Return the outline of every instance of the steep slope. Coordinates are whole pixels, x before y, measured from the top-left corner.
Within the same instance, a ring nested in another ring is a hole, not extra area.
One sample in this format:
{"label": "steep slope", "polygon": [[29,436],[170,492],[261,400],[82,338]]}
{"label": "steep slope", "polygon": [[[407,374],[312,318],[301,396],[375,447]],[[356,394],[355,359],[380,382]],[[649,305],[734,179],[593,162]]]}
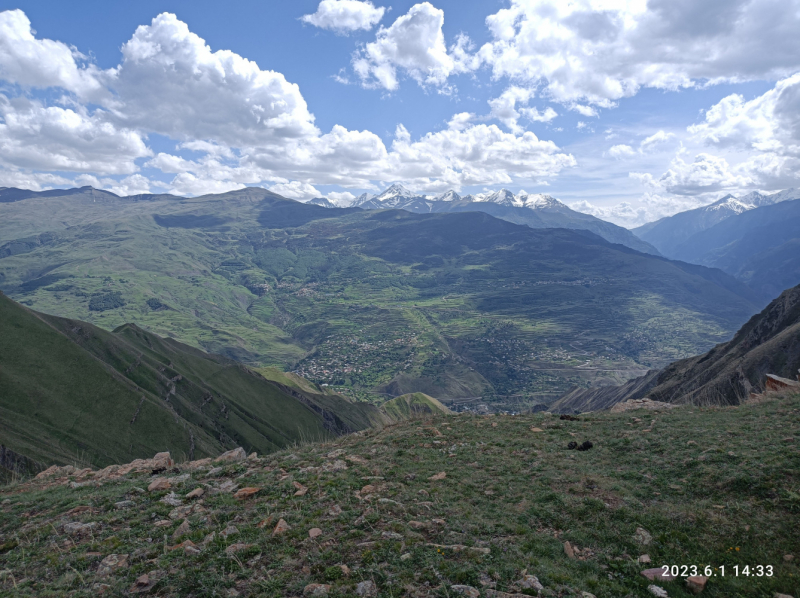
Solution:
{"label": "steep slope", "polygon": [[485,212],[503,220],[535,228],[562,228],[587,230],[596,234],[610,242],[621,244],[641,252],[660,255],[657,249],[628,230],[590,215],[577,212],[548,195],[516,195],[504,189],[485,196],[477,197],[469,196],[461,197],[451,190],[432,199],[414,194],[400,185],[393,185],[378,196],[361,201],[356,204],[363,209],[400,209],[417,214],[476,211]]}
{"label": "steep slope", "polygon": [[0,436],[3,445],[36,461],[66,463],[85,462],[97,465],[121,462],[167,450],[180,457],[195,458],[212,455],[242,445],[249,451],[267,452],[308,439],[323,438],[369,426],[375,407],[351,404],[343,398],[296,391],[271,382],[238,363],[156,336],[130,324],[109,332],[83,322],[36,313],[0,294]]}
{"label": "steep slope", "polygon": [[800,285],[784,292],[760,313],[743,326],[730,341],[719,345],[703,355],[677,361],[658,372],[651,372],[622,386],[572,391],[557,401],[551,408],[558,412],[587,411],[607,408],[618,402],[646,397],[656,401],[702,405],[736,405],[747,399],[751,392],[763,392],[765,376],[769,373],[794,380],[800,370]]}
{"label": "steep slope", "polygon": [[678,248],[692,237],[733,216],[758,208],[800,198],[800,190],[790,189],[769,195],[753,192],[740,198],[728,195],[707,206],[679,213],[642,226],[632,230],[641,239],[653,245],[664,255],[673,259],[685,259],[694,263],[699,263],[694,256],[687,256],[684,251],[679,258]]}
{"label": "steep slope", "polygon": [[740,279],[766,297],[774,297],[784,289],[800,283],[800,200],[791,200],[750,210],[729,218],[704,231],[694,235],[674,249],[675,258],[720,269]]}

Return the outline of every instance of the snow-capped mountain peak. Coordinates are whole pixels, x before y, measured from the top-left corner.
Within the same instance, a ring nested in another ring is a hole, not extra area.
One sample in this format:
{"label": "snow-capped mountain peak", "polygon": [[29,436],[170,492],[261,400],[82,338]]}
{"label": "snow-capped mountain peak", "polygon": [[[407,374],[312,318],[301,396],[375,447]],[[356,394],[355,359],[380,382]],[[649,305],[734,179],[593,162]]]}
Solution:
{"label": "snow-capped mountain peak", "polygon": [[395,183],[375,197],[376,200],[385,203],[389,200],[412,199],[410,198],[418,197],[419,195],[410,191],[400,184],[399,183]]}
{"label": "snow-capped mountain peak", "polygon": [[452,190],[446,192],[439,195],[434,198],[435,201],[444,201],[448,202],[453,201],[458,201],[462,199],[459,194]]}

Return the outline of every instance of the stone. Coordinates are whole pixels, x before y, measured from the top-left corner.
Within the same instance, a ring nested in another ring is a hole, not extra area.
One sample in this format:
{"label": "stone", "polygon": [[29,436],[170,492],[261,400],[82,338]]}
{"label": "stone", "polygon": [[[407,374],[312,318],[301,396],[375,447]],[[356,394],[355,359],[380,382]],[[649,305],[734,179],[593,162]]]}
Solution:
{"label": "stone", "polygon": [[188,519],[184,519],[182,523],[175,530],[172,535],[173,542],[174,541],[178,540],[182,537],[190,533],[190,527]]}
{"label": "stone", "polygon": [[97,576],[102,577],[106,577],[117,572],[121,569],[128,567],[128,554],[111,554],[104,558],[101,562],[97,572]]}
{"label": "stone", "polygon": [[435,525],[439,525],[442,526],[446,524],[445,520],[441,519],[431,519],[431,523]]}
{"label": "stone", "polygon": [[[429,477],[429,480],[433,481],[437,481],[442,480],[446,478],[446,472],[441,472]],[[467,587],[469,586],[464,586]]]}
{"label": "stone", "polygon": [[316,538],[322,535],[323,531],[322,533],[322,529],[314,527],[316,528],[311,528],[309,531],[309,537],[312,539]]}
{"label": "stone", "polygon": [[181,506],[183,503],[181,499],[173,492],[169,492],[171,493],[161,498],[159,502],[175,507]]}
{"label": "stone", "polygon": [[658,598],[668,598],[668,593],[662,588],[658,586],[654,585],[649,585],[647,589],[650,593]]}
{"label": "stone", "polygon": [[365,598],[375,598],[377,595],[377,586],[373,581],[369,580],[365,580],[356,585],[356,595]]}
{"label": "stone", "polygon": [[158,477],[153,480],[148,486],[147,490],[150,492],[157,492],[169,490],[171,488],[171,484],[169,480],[162,477]]}
{"label": "stone", "polygon": [[403,539],[403,535],[395,532],[385,531],[381,533],[381,539],[396,540],[401,540]]}
{"label": "stone", "polygon": [[174,462],[169,452],[162,452],[156,454],[151,461],[150,468],[154,470],[157,469],[168,469],[174,466]]}
{"label": "stone", "polygon": [[544,432],[544,430],[540,428],[536,427],[532,427],[529,429],[533,432],[538,433]]}
{"label": "stone", "polygon": [[535,575],[523,574],[521,579],[515,583],[521,588],[524,589],[534,590],[538,591],[543,589],[543,586]]}
{"label": "stone", "polygon": [[296,489],[294,496],[303,496],[308,492],[308,488],[306,487],[302,484],[294,480],[293,485]]}
{"label": "stone", "polygon": [[285,520],[282,518],[280,518],[272,533],[273,536],[282,534],[290,530],[291,528]]}
{"label": "stone", "polygon": [[342,449],[337,449],[333,451],[332,451],[325,456],[330,459],[335,459],[345,454],[346,451]]}
{"label": "stone", "polygon": [[227,546],[224,553],[231,555],[241,551],[246,550],[255,545],[252,544],[237,543]]}
{"label": "stone", "polygon": [[475,588],[471,586],[465,585],[454,585],[450,587],[452,591],[468,598],[480,598],[480,591]]}
{"label": "stone", "polygon": [[405,553],[400,556],[401,561],[405,561],[411,559],[412,557],[411,553]]}
{"label": "stone", "polygon": [[178,506],[169,513],[169,518],[173,520],[181,519],[189,517],[189,516],[205,512],[207,510],[201,505],[202,501],[199,501],[191,505]]}
{"label": "stone", "polygon": [[646,577],[649,581],[672,581],[677,578],[667,571],[666,575],[663,568],[659,567],[644,570],[640,572],[642,576]]}
{"label": "stone", "polygon": [[342,514],[343,510],[342,509],[339,505],[335,505],[331,507],[331,508],[328,512],[329,517],[330,516],[335,517]]}
{"label": "stone", "polygon": [[185,495],[185,498],[189,499],[193,499],[202,497],[203,496],[205,492],[203,488],[198,487]]}
{"label": "stone", "polygon": [[215,540],[216,536],[216,532],[212,532],[206,536],[201,543],[202,546],[206,546]]}
{"label": "stone", "polygon": [[347,465],[344,460],[336,460],[332,463],[325,463],[323,466],[323,470],[328,472],[333,471],[341,471],[349,469]]}
{"label": "stone", "polygon": [[783,555],[783,561],[789,563],[787,562],[792,562],[794,559],[794,555],[790,554],[785,554],[787,555]]}
{"label": "stone", "polygon": [[585,591],[582,591],[581,594],[581,598],[596,598],[596,596],[595,595]]}
{"label": "stone", "polygon": [[704,576],[691,576],[686,578],[687,589],[694,594],[698,594],[702,592],[705,588],[708,578]]}
{"label": "stone", "polygon": [[645,546],[649,545],[652,541],[652,537],[651,534],[641,527],[637,527],[634,536],[634,540],[638,543]]}
{"label": "stone", "polygon": [[414,521],[409,521],[408,524],[412,529],[421,530],[419,529],[424,529],[428,527],[428,524],[424,522]]}
{"label": "stone", "polygon": [[262,489],[254,487],[246,487],[238,490],[234,495],[235,498],[239,500],[244,500],[251,497],[256,494]]}
{"label": "stone", "polygon": [[88,523],[72,522],[74,523],[68,523],[64,525],[64,531],[67,535],[74,536],[79,536],[88,535],[98,525],[94,522]]}
{"label": "stone", "polygon": [[133,507],[135,505],[134,501],[128,500],[124,500],[115,503],[115,508],[118,509],[125,509]]}
{"label": "stone", "polygon": [[307,584],[303,591],[303,596],[325,596],[330,592],[331,586],[327,584],[315,584]]}
{"label": "stone", "polygon": [[247,455],[243,448],[239,447],[238,448],[225,452],[218,456],[214,461],[216,463],[232,463],[244,461],[247,457]]}
{"label": "stone", "polygon": [[793,598],[793,596],[780,593],[774,593],[774,594],[773,598]]}
{"label": "stone", "polygon": [[649,555],[648,554],[644,554],[638,557],[638,562],[642,564],[647,564],[651,563],[651,559]]}
{"label": "stone", "polygon": [[220,534],[223,538],[227,538],[230,536],[235,535],[240,533],[237,527],[233,525],[228,525]]}
{"label": "stone", "polygon": [[565,554],[568,558],[573,559],[575,558],[575,553],[573,548],[570,543],[568,541],[563,544]]}
{"label": "stone", "polygon": [[254,461],[258,459],[258,455],[257,452],[253,452],[248,455],[247,460],[252,461]]}
{"label": "stone", "polygon": [[359,492],[362,495],[366,495],[374,493],[377,491],[377,487],[375,485],[369,484],[362,487]]}
{"label": "stone", "polygon": [[234,492],[238,488],[238,484],[237,484],[232,480],[227,480],[218,486],[219,487],[215,490],[220,493],[230,492]]}

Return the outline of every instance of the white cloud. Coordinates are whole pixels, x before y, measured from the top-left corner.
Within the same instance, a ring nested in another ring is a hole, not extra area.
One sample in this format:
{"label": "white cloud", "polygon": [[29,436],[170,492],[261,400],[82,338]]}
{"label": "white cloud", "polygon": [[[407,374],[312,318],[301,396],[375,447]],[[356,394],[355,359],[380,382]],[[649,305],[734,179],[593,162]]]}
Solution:
{"label": "white cloud", "polygon": [[524,129],[517,123],[522,115],[530,121],[549,122],[559,115],[549,106],[541,113],[534,107],[522,107],[517,110],[517,105],[526,106],[534,94],[533,90],[511,85],[497,98],[488,101],[491,109],[490,117],[498,120],[513,132],[519,133]]}
{"label": "white cloud", "polygon": [[469,43],[468,37],[460,36],[453,49],[453,55],[448,54],[442,29],[445,13],[428,2],[413,5],[406,14],[400,17],[388,28],[381,27],[374,42],[367,43],[353,58],[353,68],[365,87],[380,87],[393,92],[399,87],[398,68],[421,85],[429,85],[442,88],[451,74],[467,71],[471,66],[463,60],[471,59],[465,49]]}
{"label": "white cloud", "polygon": [[579,104],[575,104],[570,107],[579,113],[583,116],[588,117],[594,117],[598,116],[598,111],[593,107]]}
{"label": "white cloud", "polygon": [[608,151],[608,154],[612,157],[616,159],[621,159],[633,156],[637,153],[630,145],[621,144],[612,146]]}
{"label": "white cloud", "polygon": [[662,130],[660,130],[646,138],[640,143],[640,151],[645,152],[650,150],[660,144],[667,142],[675,137],[675,133],[667,133]]}
{"label": "white cloud", "polygon": [[687,0],[578,0],[571,2],[556,0],[511,0],[511,5],[486,18],[493,39],[479,50],[480,59],[492,68],[494,78],[506,78],[528,86],[541,85],[554,100],[566,103],[583,102],[603,107],[621,98],[633,96],[642,86],[673,90],[706,82],[776,79],[800,69],[800,38],[795,34],[800,28],[800,0],[731,0],[724,3]]}
{"label": "white cloud", "polygon": [[329,201],[340,207],[346,207],[351,205],[356,196],[352,193],[346,191],[344,192],[332,192],[328,193],[327,197]]}
{"label": "white cloud", "polygon": [[270,186],[268,189],[273,192],[288,198],[300,200],[307,200],[319,197],[322,195],[313,185],[299,181],[292,181],[285,183],[280,183]]}
{"label": "white cloud", "polygon": [[746,187],[754,182],[751,178],[738,174],[731,169],[726,159],[721,157],[705,153],[701,153],[696,156],[692,162],[687,162],[679,155],[672,161],[671,166],[658,180],[658,184],[668,192],[679,195],[694,195],[726,189],[736,189]]}
{"label": "white cloud", "polygon": [[221,180],[199,177],[189,172],[185,172],[177,175],[170,184],[169,190],[178,195],[196,195],[218,193],[222,193],[243,188],[247,185],[229,180]]}
{"label": "white cloud", "polygon": [[99,79],[104,75],[93,64],[87,64],[82,67],[78,65],[77,60],[85,62],[86,58],[77,51],[58,41],[36,39],[29,20],[23,11],[19,10],[0,11],[0,79],[17,84],[25,88],[38,88],[59,87],[83,97],[94,99],[107,96],[105,88]]}
{"label": "white cloud", "polygon": [[131,174],[138,170],[134,160],[151,155],[140,134],[131,130],[118,128],[105,120],[105,113],[99,110],[90,116],[85,109],[78,106],[75,110],[54,106],[46,107],[39,101],[23,97],[9,98],[0,93],[0,163],[8,167],[42,170],[92,172],[103,174]]}
{"label": "white cloud", "polygon": [[315,13],[304,15],[301,20],[317,27],[334,31],[341,34],[346,34],[353,31],[371,29],[381,20],[385,11],[385,7],[375,7],[370,1],[350,0],[322,0]]}
{"label": "white cloud", "polygon": [[138,27],[133,36],[122,48],[123,60],[115,75],[113,86],[119,96],[120,105],[114,112],[120,123],[169,136],[182,141],[205,140],[228,146],[258,145],[280,143],[283,139],[318,135],[314,120],[297,85],[288,82],[282,74],[260,69],[256,63],[227,50],[212,52],[208,45],[173,14],[163,13],[154,18],[151,24]]}
{"label": "white cloud", "polygon": [[654,193],[646,193],[634,203],[625,201],[609,206],[598,205],[584,200],[569,204],[571,208],[577,211],[589,214],[624,227],[632,228],[683,211],[699,207],[705,203],[694,198],[667,196]]}
{"label": "white cloud", "polygon": [[150,193],[151,187],[151,182],[147,178],[140,174],[137,174],[126,177],[117,183],[116,182],[108,186],[102,186],[120,196],[144,194]]}

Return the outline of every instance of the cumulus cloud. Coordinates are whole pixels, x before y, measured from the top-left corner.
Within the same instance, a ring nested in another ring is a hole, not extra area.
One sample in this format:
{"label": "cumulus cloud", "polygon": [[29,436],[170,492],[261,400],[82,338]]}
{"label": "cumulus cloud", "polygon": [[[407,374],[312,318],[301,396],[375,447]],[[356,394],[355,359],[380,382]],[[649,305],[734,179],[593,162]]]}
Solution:
{"label": "cumulus cloud", "polygon": [[73,109],[45,105],[39,101],[22,97],[10,98],[0,94],[0,162],[7,167],[42,170],[92,172],[103,174],[131,174],[138,170],[135,160],[152,154],[140,134],[129,129],[118,128],[105,120],[105,114],[99,110],[92,114],[80,107]]}
{"label": "cumulus cloud", "polygon": [[95,99],[108,96],[107,92],[101,80],[104,74],[92,64],[79,65],[77,61],[86,62],[86,57],[61,42],[50,40],[40,40],[35,38],[29,19],[22,10],[9,10],[0,13],[0,79],[19,85],[24,88],[38,88],[59,87],[84,98]]}
{"label": "cumulus cloud", "polygon": [[[434,191],[468,185],[508,184],[517,179],[540,183],[576,163],[574,157],[531,133],[505,132],[495,125],[480,124],[473,113],[454,114],[445,130],[413,138],[401,124],[389,148],[377,134],[334,125],[327,134],[319,130],[297,85],[288,82],[282,74],[262,69],[255,63],[227,50],[214,51],[173,14],[163,13],[138,29],[122,47],[122,64],[101,74],[103,85],[113,99],[94,104],[85,101],[80,81],[80,68],[28,82],[68,92],[55,107],[25,94],[0,94],[0,164],[5,180],[33,187],[74,183],[77,179],[34,173],[38,170],[83,173],[81,181],[123,194],[142,193],[155,186],[186,195],[227,191],[249,185],[269,185],[283,194],[301,199],[321,195],[314,186],[338,184],[350,188],[373,188],[377,182],[391,180]],[[401,69],[424,84],[439,84],[462,66],[446,52],[441,28],[443,13],[425,2],[417,5],[377,37],[386,44],[364,57],[386,56],[391,69]],[[541,113],[521,100],[511,107],[522,118],[545,121],[556,117],[551,108]],[[153,154],[145,140],[153,132],[176,141],[175,151]],[[158,170],[172,179],[164,185],[150,181],[139,172],[141,166]],[[403,63],[406,44],[426,49],[411,62]],[[13,13],[23,30],[30,31],[30,23]],[[469,42],[462,37],[457,43],[465,52]],[[53,42],[60,53],[66,47]]]}
{"label": "cumulus cloud", "polygon": [[331,30],[341,34],[346,34],[353,31],[371,29],[381,20],[385,11],[385,7],[375,7],[370,1],[350,0],[322,0],[315,13],[302,16],[302,21],[320,28]]}
{"label": "cumulus cloud", "polygon": [[281,73],[260,69],[256,63],[227,50],[212,51],[202,38],[191,32],[186,24],[170,13],[163,13],[154,18],[151,24],[139,26],[132,37],[122,48],[123,60],[115,74],[113,86],[118,93],[120,106],[113,112],[120,123],[165,135],[177,140],[205,140],[229,146],[270,144],[289,138],[315,136],[318,132],[313,123],[314,119],[297,85],[288,82]]}
{"label": "cumulus cloud", "polygon": [[458,38],[451,54],[447,51],[443,32],[444,12],[427,2],[413,5],[406,14],[400,17],[388,28],[381,27],[374,42],[367,43],[353,58],[353,68],[364,86],[383,88],[392,92],[399,87],[398,68],[421,85],[443,87],[451,74],[468,71],[471,66],[467,61],[471,59],[466,49],[470,42],[464,35]]}
{"label": "cumulus cloud", "polygon": [[307,200],[319,197],[322,195],[313,185],[299,181],[290,181],[285,183],[280,183],[270,186],[269,190],[288,198],[300,200]]}
{"label": "cumulus cloud", "polygon": [[479,50],[480,60],[491,68],[495,78],[507,78],[529,86],[540,85],[555,100],[567,103],[583,102],[599,106],[608,106],[618,99],[632,96],[642,87],[674,90],[706,82],[776,79],[800,70],[800,39],[793,33],[800,29],[800,0],[733,0],[725,3],[664,0],[613,2],[606,0],[578,0],[571,2],[556,0],[511,0],[511,5],[488,17],[486,22],[494,39]]}
{"label": "cumulus cloud", "polygon": [[534,107],[522,107],[517,110],[517,105],[526,106],[534,94],[533,90],[511,85],[497,98],[488,101],[491,109],[490,117],[498,120],[510,130],[516,133],[522,132],[523,128],[517,123],[522,115],[530,121],[549,122],[559,115],[549,106],[542,113]]}
{"label": "cumulus cloud", "polygon": [[751,178],[744,176],[733,171],[725,158],[705,153],[701,153],[696,156],[693,161],[687,162],[679,155],[672,161],[671,166],[658,180],[658,184],[670,193],[681,195],[694,195],[728,189],[744,188],[754,183]]}
{"label": "cumulus cloud", "polygon": [[583,200],[569,204],[571,208],[577,211],[589,214],[624,227],[633,228],[679,212],[699,207],[705,203],[694,198],[667,196],[654,193],[646,193],[634,203],[627,201],[608,206],[599,205]]}
{"label": "cumulus cloud", "polygon": [[346,191],[344,192],[332,192],[328,193],[327,198],[330,201],[335,205],[341,207],[346,207],[351,205],[356,196],[352,193]]}

